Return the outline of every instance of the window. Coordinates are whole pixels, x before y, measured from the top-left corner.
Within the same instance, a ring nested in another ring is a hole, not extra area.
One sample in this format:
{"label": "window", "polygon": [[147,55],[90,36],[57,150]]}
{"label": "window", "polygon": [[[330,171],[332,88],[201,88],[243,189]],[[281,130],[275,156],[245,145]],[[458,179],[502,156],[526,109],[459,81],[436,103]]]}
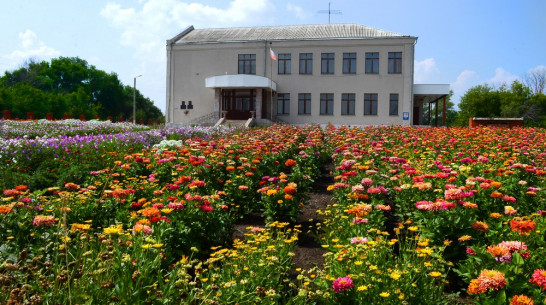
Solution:
{"label": "window", "polygon": [[333,53],[322,53],[321,56],[321,74],[334,74],[334,70],[335,54]]}
{"label": "window", "polygon": [[402,52],[389,52],[388,55],[388,73],[391,74],[398,74],[402,73]]}
{"label": "window", "polygon": [[311,53],[300,53],[299,64],[299,73],[302,74],[312,74],[312,60],[313,54]]}
{"label": "window", "polygon": [[356,74],[356,53],[343,53],[343,73],[346,74]]}
{"label": "window", "polygon": [[256,74],[256,55],[254,54],[239,54],[238,57],[238,74]]}
{"label": "window", "polygon": [[368,74],[378,74],[379,72],[379,52],[367,52],[365,56],[366,56],[365,63],[365,73]]}
{"label": "window", "polygon": [[398,108],[399,94],[390,94],[389,111],[389,115],[397,116],[398,114]]}
{"label": "window", "polygon": [[333,108],[334,104],[333,97],[334,95],[330,93],[323,93],[321,94],[320,95],[320,115],[333,115]]}
{"label": "window", "polygon": [[277,94],[277,114],[282,115],[289,115],[290,111],[290,94],[288,93],[281,93]]}
{"label": "window", "polygon": [[344,93],[342,94],[341,107],[341,114],[344,115],[355,115],[355,94],[353,93]]}
{"label": "window", "polygon": [[364,95],[364,115],[377,115],[378,94],[372,93],[374,94],[367,93],[365,94]]}
{"label": "window", "polygon": [[311,94],[309,93],[300,93],[298,96],[298,114],[303,115],[310,115],[311,113]]}
{"label": "window", "polygon": [[278,74],[291,74],[291,54],[279,54],[278,57]]}

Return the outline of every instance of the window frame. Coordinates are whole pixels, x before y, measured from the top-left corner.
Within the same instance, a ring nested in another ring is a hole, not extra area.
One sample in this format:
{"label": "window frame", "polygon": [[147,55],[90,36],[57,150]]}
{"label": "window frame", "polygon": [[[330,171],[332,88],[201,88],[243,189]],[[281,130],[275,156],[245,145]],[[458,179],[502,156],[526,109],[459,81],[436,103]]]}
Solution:
{"label": "window frame", "polygon": [[356,95],[353,93],[342,93],[341,104],[341,115],[353,115],[354,117],[355,113]]}
{"label": "window frame", "polygon": [[321,74],[324,75],[331,75],[335,74],[335,53],[321,53]]}
{"label": "window frame", "polygon": [[379,74],[379,65],[380,53],[378,52],[366,52],[365,55],[365,74]]}
{"label": "window frame", "polygon": [[255,75],[256,73],[256,54],[238,54],[238,74],[246,74]]}
{"label": "window frame", "polygon": [[333,115],[334,109],[334,94],[332,93],[321,93],[320,96],[320,115]]}
{"label": "window frame", "polygon": [[[290,93],[278,93],[277,96],[277,114],[280,115],[290,115]],[[283,110],[279,111],[280,107]]]}
{"label": "window frame", "polygon": [[389,52],[388,55],[388,73],[391,74],[401,74],[402,72],[402,56],[403,56],[402,52]]}
{"label": "window frame", "polygon": [[[298,96],[298,115],[311,115],[311,93],[299,93]],[[302,106],[303,103],[303,108]]]}
{"label": "window frame", "polygon": [[356,74],[357,66],[357,53],[355,52],[349,52],[347,53],[343,53],[343,74]]}
{"label": "window frame", "polygon": [[299,74],[307,75],[311,75],[313,72],[313,53],[300,53],[299,56]]}
{"label": "window frame", "polygon": [[[377,115],[378,109],[378,94],[376,93],[365,93],[364,96],[364,114],[365,116],[372,115]],[[369,103],[369,105],[366,104]],[[374,112],[375,109],[375,114]]]}
{"label": "window frame", "polygon": [[290,75],[291,73],[291,53],[280,53],[282,54],[278,54],[278,72],[276,72],[280,75]]}
{"label": "window frame", "polygon": [[[392,116],[398,116],[399,114],[399,94],[397,93],[391,93],[389,97],[389,115]],[[395,105],[395,109],[393,106],[393,105]]]}

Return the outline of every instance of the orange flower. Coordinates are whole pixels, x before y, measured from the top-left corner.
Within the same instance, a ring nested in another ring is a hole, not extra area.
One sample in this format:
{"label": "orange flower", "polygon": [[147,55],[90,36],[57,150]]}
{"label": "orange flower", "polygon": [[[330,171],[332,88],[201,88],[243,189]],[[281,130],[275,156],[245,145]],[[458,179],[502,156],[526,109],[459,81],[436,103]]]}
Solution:
{"label": "orange flower", "polygon": [[139,213],[146,217],[156,217],[160,216],[161,213],[159,209],[152,207],[147,207],[147,208],[140,210]]}
{"label": "orange flower", "polygon": [[297,165],[297,162],[296,161],[292,159],[289,159],[285,161],[285,165],[289,167],[291,167]]}
{"label": "orange flower", "polygon": [[488,290],[494,290],[503,289],[507,283],[504,273],[494,270],[485,269],[480,272],[480,274],[477,279],[473,279],[470,283],[468,289],[467,287],[467,292],[471,294],[477,294],[484,293]]}
{"label": "orange flower", "polygon": [[26,185],[18,185],[14,188],[18,191],[23,192],[27,190],[28,190],[28,186]]}
{"label": "orange flower", "polygon": [[284,186],[284,193],[288,194],[293,195],[296,193],[297,189],[296,190],[297,184],[293,183],[289,183],[285,188]]}
{"label": "orange flower", "polygon": [[491,187],[497,188],[497,189],[501,187],[502,185],[502,183],[497,181],[493,181],[490,183]]}
{"label": "orange flower", "polygon": [[494,190],[491,194],[491,197],[494,198],[503,198],[503,194],[499,192],[495,191]]}
{"label": "orange flower", "polygon": [[516,295],[511,299],[510,304],[511,305],[534,305],[534,301],[528,297],[524,295]]}
{"label": "orange flower", "polygon": [[473,229],[484,232],[488,231],[489,227],[486,223],[481,221],[477,221],[472,225]]}
{"label": "orange flower", "polygon": [[530,220],[516,220],[514,219],[510,221],[510,226],[512,230],[513,231],[520,232],[518,233],[523,234],[529,232],[534,232],[536,223],[534,221]]}
{"label": "orange flower", "polygon": [[487,252],[491,254],[494,257],[501,257],[507,255],[511,255],[510,250],[506,247],[496,245],[492,245],[487,248]]}
{"label": "orange flower", "polygon": [[0,214],[6,214],[12,211],[14,204],[10,204],[12,205],[0,205]]}

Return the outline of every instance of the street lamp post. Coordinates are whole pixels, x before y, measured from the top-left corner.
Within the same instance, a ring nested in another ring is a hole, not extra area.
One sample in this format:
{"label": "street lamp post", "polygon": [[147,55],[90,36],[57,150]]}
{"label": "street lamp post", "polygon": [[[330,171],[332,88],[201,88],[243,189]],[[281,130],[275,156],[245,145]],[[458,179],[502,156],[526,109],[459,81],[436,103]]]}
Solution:
{"label": "street lamp post", "polygon": [[135,77],[134,78],[133,96],[133,124],[136,124],[136,80],[137,78],[142,76],[143,75],[139,75]]}

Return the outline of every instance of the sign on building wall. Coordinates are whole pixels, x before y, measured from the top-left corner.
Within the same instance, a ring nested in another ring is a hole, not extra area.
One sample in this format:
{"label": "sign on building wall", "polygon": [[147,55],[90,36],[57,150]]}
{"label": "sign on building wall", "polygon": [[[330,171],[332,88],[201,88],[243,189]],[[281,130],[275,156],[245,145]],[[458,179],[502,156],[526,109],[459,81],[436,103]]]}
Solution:
{"label": "sign on building wall", "polygon": [[403,112],[403,120],[409,120],[409,112]]}

